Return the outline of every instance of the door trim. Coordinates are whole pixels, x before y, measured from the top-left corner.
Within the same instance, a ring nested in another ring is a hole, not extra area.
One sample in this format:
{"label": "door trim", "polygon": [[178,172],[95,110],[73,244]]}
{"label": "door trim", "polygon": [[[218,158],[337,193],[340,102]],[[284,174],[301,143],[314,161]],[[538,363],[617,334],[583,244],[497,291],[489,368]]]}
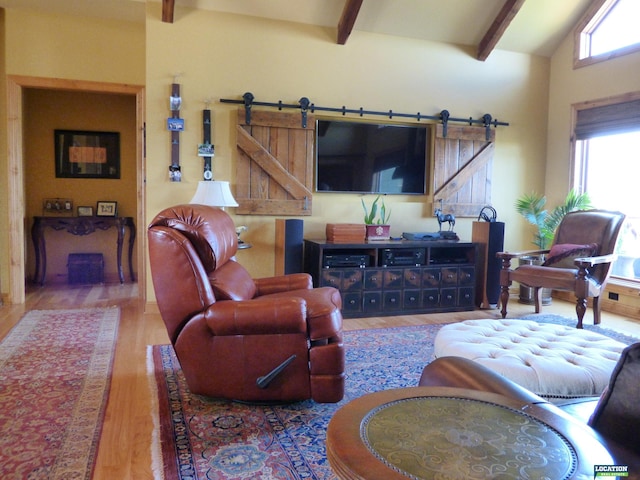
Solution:
{"label": "door trim", "polygon": [[26,224],[24,202],[25,195],[23,146],[23,110],[22,106],[23,88],[36,88],[56,90],[64,90],[136,95],[136,169],[137,197],[136,220],[137,240],[136,244],[139,297],[144,298],[146,290],[146,259],[145,255],[146,237],[143,227],[145,219],[145,181],[144,135],[145,91],[144,86],[123,84],[10,75],[7,78],[7,138],[8,190],[9,260],[9,280],[8,303],[13,304],[21,304],[25,302],[26,294],[25,290],[26,264],[25,240]]}

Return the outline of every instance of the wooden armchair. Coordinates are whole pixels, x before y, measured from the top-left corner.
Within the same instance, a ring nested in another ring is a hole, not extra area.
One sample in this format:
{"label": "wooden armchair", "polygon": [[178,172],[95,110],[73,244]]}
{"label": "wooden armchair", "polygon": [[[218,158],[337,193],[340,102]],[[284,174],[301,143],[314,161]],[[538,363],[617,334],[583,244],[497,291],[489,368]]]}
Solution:
{"label": "wooden armchair", "polygon": [[[500,252],[496,254],[502,261],[502,268],[500,274],[501,296],[500,295],[502,317],[506,318],[510,284],[514,281],[534,289],[535,295],[535,312],[540,313],[542,288],[574,292],[577,300],[576,309],[578,319],[577,328],[582,328],[587,305],[587,298],[593,297],[594,324],[599,324],[601,320],[601,309],[599,298],[609,278],[611,265],[616,258],[614,251],[619,233],[625,217],[623,213],[598,210],[588,210],[568,213],[559,226],[551,249],[511,253],[507,252]],[[524,265],[511,269],[511,261],[521,256],[545,255],[546,259],[543,265]]]}

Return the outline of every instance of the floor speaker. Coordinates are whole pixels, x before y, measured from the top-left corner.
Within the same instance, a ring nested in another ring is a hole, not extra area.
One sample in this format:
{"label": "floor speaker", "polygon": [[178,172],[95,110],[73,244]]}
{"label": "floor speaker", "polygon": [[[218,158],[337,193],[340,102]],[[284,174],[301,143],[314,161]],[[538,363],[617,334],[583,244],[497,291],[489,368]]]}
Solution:
{"label": "floor speaker", "polygon": [[299,219],[276,219],[275,275],[280,275],[303,272],[303,220]]}
{"label": "floor speaker", "polygon": [[499,278],[500,276],[501,264],[500,260],[496,257],[496,253],[504,250],[504,232],[505,226],[504,222],[482,222],[478,221],[473,223],[472,230],[472,242],[478,243],[478,266],[480,270],[476,276],[476,305],[481,308],[488,309],[497,308],[499,302],[500,290]]}

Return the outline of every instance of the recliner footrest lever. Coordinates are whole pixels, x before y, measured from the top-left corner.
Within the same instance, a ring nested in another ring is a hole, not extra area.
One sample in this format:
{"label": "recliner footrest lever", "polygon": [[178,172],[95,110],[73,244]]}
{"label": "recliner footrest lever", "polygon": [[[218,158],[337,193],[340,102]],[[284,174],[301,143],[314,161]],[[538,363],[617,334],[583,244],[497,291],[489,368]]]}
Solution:
{"label": "recliner footrest lever", "polygon": [[296,359],[295,353],[267,374],[258,378],[256,381],[257,386],[262,389],[267,388],[272,381],[292,362]]}

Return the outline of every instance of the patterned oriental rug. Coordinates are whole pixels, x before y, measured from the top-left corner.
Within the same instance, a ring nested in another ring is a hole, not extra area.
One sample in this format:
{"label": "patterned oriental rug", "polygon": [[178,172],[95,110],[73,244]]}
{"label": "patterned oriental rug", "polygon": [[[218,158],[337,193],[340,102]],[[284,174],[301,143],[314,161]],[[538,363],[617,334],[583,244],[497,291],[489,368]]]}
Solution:
{"label": "patterned oriental rug", "polygon": [[[310,400],[293,404],[272,406],[254,406],[192,395],[189,391],[172,347],[167,345],[149,347],[148,359],[151,385],[157,400],[156,424],[152,454],[156,479],[175,480],[219,479],[234,480],[257,479],[324,480],[335,479],[327,460],[325,446],[327,425],[334,412],[352,399],[376,391],[417,385],[423,367],[433,359],[433,345],[435,336],[442,325],[350,331],[344,333],[347,359],[346,397],[338,404],[319,404]],[[533,320],[574,326],[576,320],[543,314],[525,317]],[[628,344],[638,340],[604,328],[585,325],[586,329],[594,330]]]}
{"label": "patterned oriental rug", "polygon": [[94,465],[111,378],[111,371],[119,320],[119,309],[115,308],[72,310],[45,310],[28,312],[0,343],[0,479],[90,479]]}

